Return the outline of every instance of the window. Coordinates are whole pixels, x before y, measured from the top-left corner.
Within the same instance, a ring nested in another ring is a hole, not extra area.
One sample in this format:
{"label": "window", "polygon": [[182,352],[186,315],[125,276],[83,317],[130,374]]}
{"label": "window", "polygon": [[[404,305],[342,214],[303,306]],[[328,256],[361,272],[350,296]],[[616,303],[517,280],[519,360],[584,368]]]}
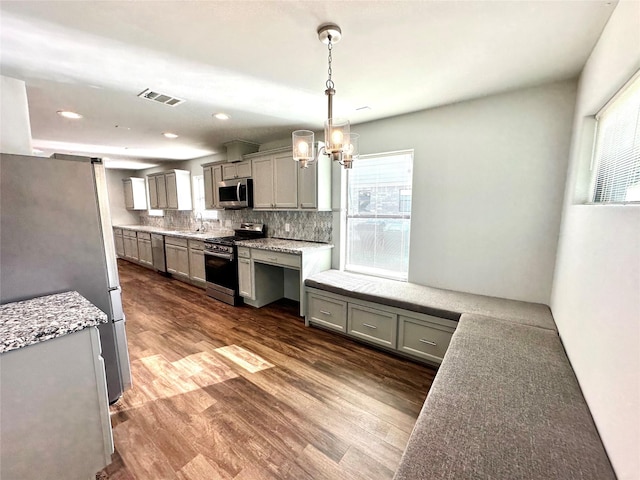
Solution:
{"label": "window", "polygon": [[594,203],[640,202],[640,74],[636,74],[635,79],[629,82],[596,116],[597,122],[594,155],[594,159],[596,167],[592,185],[592,199]]}
{"label": "window", "polygon": [[203,219],[218,219],[218,212],[215,210],[205,210],[205,205],[204,175],[192,176],[193,190],[193,212],[195,216],[202,215]]}
{"label": "window", "polygon": [[347,171],[346,236],[346,253],[345,270],[407,281],[409,258],[409,248],[413,151],[398,152],[364,156],[353,163],[353,168]]}

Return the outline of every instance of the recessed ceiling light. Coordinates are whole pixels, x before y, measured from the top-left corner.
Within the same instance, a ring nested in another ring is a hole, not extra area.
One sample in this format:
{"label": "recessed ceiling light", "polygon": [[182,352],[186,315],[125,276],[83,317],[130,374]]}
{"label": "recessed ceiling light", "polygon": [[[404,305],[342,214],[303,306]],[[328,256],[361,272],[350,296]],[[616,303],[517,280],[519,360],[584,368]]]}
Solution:
{"label": "recessed ceiling light", "polygon": [[80,119],[84,117],[82,115],[75,112],[69,111],[64,111],[60,110],[62,111],[57,111],[57,114],[65,118],[72,119]]}
{"label": "recessed ceiling light", "polygon": [[220,120],[229,120],[230,118],[230,116],[228,114],[222,112],[214,114],[214,117]]}
{"label": "recessed ceiling light", "polygon": [[164,132],[163,135],[164,136],[167,138],[172,139],[178,138],[178,135],[174,133],[168,132]]}

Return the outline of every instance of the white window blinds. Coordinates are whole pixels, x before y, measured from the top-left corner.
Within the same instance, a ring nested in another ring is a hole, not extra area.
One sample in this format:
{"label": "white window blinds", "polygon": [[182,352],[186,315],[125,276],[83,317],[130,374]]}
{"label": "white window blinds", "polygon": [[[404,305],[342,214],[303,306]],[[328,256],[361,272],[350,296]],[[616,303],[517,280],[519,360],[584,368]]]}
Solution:
{"label": "white window blinds", "polygon": [[613,99],[596,117],[597,121],[596,141],[594,155],[596,169],[593,182],[592,199],[594,203],[607,203],[640,202],[640,75],[636,75],[634,79],[628,84]]}

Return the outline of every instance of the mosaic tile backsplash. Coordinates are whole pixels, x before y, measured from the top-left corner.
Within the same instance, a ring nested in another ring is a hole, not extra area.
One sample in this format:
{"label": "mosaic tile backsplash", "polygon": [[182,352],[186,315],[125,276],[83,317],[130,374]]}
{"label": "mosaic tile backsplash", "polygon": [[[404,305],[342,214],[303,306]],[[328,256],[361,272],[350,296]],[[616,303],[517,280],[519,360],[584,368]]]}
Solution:
{"label": "mosaic tile backsplash", "polygon": [[[205,231],[228,227],[229,223],[236,224],[241,222],[262,223],[266,225],[267,236],[271,237],[328,243],[332,243],[332,222],[333,216],[332,212],[282,211],[256,211],[250,209],[224,210],[218,211],[218,220],[206,220],[202,221]],[[140,224],[175,230],[194,230],[200,227],[201,221],[197,219],[195,213],[190,211],[182,211],[166,210],[164,217],[150,216],[145,212],[140,212]],[[290,224],[290,232],[285,231],[285,224]]]}

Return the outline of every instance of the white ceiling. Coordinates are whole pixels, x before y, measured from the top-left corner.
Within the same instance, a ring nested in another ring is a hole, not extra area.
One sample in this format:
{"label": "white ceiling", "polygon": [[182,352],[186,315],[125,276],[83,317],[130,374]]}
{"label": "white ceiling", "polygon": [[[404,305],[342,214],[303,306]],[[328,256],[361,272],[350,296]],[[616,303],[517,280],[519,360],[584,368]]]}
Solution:
{"label": "white ceiling", "polygon": [[[259,143],[286,138],[292,130],[303,127],[321,131],[326,112],[327,49],[315,35],[319,24],[335,21],[343,30],[343,40],[334,47],[333,69],[337,92],[334,103],[334,116],[345,116],[355,124],[504,91],[578,76],[616,3],[608,0],[504,1],[187,1],[38,1],[0,2],[0,73],[26,81],[34,147],[49,154],[55,151],[123,159],[191,159],[222,151],[223,143],[237,138]],[[187,100],[174,108],[136,97],[145,87]],[[71,110],[85,115],[82,120],[67,120],[55,114],[59,110]],[[211,117],[216,111],[229,113],[232,120],[222,122]],[[180,138],[168,140],[161,133],[176,132]]]}

